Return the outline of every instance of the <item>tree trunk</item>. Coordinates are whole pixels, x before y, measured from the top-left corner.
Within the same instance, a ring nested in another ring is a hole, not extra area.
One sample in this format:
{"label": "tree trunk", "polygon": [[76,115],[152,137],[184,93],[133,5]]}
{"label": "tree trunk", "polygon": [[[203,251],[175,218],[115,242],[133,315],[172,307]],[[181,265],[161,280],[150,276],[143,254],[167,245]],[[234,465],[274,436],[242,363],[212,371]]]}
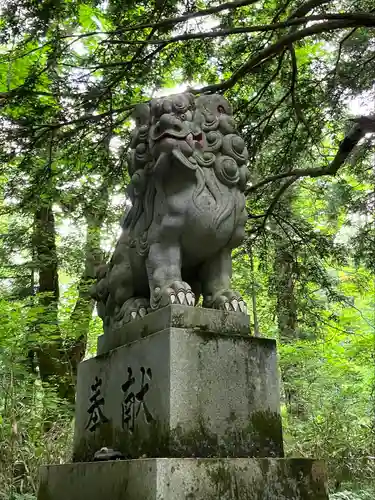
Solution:
{"label": "tree trunk", "polygon": [[34,215],[34,229],[33,242],[37,269],[39,277],[38,284],[38,314],[34,325],[38,346],[36,350],[39,371],[42,382],[56,387],[59,397],[73,402],[74,398],[68,388],[70,383],[66,381],[70,376],[63,354],[63,342],[60,334],[58,322],[58,308],[59,292],[58,269],[56,242],[55,220],[52,207],[52,200],[48,203],[38,207]]}
{"label": "tree trunk", "polygon": [[[295,257],[291,252],[289,243],[281,241],[277,246],[276,251],[274,267],[275,277],[277,281],[277,300],[276,304],[277,318],[280,342],[282,344],[289,344],[298,339],[298,325],[297,306],[295,294],[295,288],[296,268]],[[296,373],[299,373],[299,367],[293,363],[288,363],[283,362],[281,372],[287,409],[290,414],[301,418],[306,415],[305,405],[295,386]]]}
{"label": "tree trunk", "polygon": [[105,215],[107,204],[100,208],[104,211],[96,215],[86,212],[87,232],[85,250],[85,264],[83,273],[78,286],[78,298],[71,316],[71,320],[74,331],[76,335],[69,350],[69,361],[73,375],[76,377],[78,365],[84,357],[86,350],[89,327],[95,302],[90,296],[89,290],[95,279],[95,271],[98,265],[102,263],[103,257],[103,253],[100,248],[101,228]]}
{"label": "tree trunk", "polygon": [[277,278],[277,318],[280,341],[284,343],[292,342],[297,336],[297,311],[294,287],[294,273],[295,271],[294,258],[286,246],[281,245],[276,249],[275,264],[275,271]]}
{"label": "tree trunk", "polygon": [[255,284],[254,263],[254,259],[251,244],[249,244],[247,248],[249,258],[250,262],[251,276],[251,290],[252,304],[253,320],[254,336],[259,337],[261,336],[259,328],[258,316],[257,311],[256,288]]}

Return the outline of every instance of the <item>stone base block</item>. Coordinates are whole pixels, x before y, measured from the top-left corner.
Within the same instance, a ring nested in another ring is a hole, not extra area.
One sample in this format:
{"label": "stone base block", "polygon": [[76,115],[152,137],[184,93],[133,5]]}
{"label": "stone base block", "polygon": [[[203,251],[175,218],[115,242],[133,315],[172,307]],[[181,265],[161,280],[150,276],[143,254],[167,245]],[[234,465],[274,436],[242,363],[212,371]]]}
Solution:
{"label": "stone base block", "polygon": [[249,324],[249,316],[241,313],[229,312],[219,310],[196,307],[184,306],[175,304],[163,308],[147,315],[143,318],[131,322],[118,329],[105,329],[105,333],[98,338],[97,353],[99,355],[121,346],[140,339],[169,327],[190,329],[222,334],[237,335],[249,335],[250,331]]}
{"label": "stone base block", "polygon": [[204,330],[194,330],[179,328],[169,328],[81,363],[78,372],[77,397],[73,462],[92,461],[95,452],[104,446],[121,451],[125,458],[157,457],[283,457],[282,433],[279,400],[279,390],[275,341],[247,336],[213,334]]}
{"label": "stone base block", "polygon": [[101,500],[105,499],[116,500],[327,500],[325,467],[322,462],[306,459],[247,459],[243,458],[221,459],[180,459],[160,458],[110,462],[82,463],[42,467],[38,500]]}

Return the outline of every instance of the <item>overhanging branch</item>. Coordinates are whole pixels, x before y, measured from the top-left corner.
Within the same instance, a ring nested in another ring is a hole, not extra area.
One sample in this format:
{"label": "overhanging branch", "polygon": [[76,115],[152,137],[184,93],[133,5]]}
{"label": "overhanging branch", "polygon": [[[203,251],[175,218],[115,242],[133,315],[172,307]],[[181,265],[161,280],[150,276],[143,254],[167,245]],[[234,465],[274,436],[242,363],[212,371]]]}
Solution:
{"label": "overhanging branch", "polygon": [[[91,31],[83,33],[63,35],[59,39],[75,39],[75,41],[85,38],[100,35],[107,35],[107,36],[130,32],[139,31],[144,29],[151,28],[155,31],[160,28],[172,27],[178,24],[195,18],[204,17],[222,12],[226,10],[233,10],[257,3],[260,0],[239,0],[231,2],[226,2],[214,7],[209,8],[187,13],[176,17],[159,20],[155,22],[145,23],[124,27],[109,31]],[[20,57],[24,57],[49,45],[54,42],[48,41],[47,43],[40,47],[31,50],[21,55]],[[137,43],[145,43],[140,41]]]}
{"label": "overhanging branch", "polygon": [[266,178],[247,189],[245,193],[248,194],[253,192],[265,185],[278,180],[289,177],[293,177],[296,180],[302,177],[306,177],[335,176],[357,144],[367,133],[375,133],[375,115],[368,117],[364,116],[351,120],[355,123],[341,143],[337,152],[333,160],[329,165],[319,168],[296,169],[274,175]]}
{"label": "overhanging branch", "polygon": [[[327,14],[312,15],[305,17],[289,19],[285,21],[272,24],[238,27],[219,30],[213,30],[205,32],[190,33],[186,33],[167,39],[151,39],[146,40],[142,39],[130,40],[117,40],[107,39],[101,43],[127,45],[131,45],[148,44],[153,45],[168,44],[191,40],[224,37],[231,35],[273,31],[279,29],[302,25],[315,21],[339,21],[345,23],[344,28],[353,23],[357,23],[364,26],[375,27],[375,16],[365,13],[333,13]],[[309,28],[322,25],[319,24],[315,24]],[[327,26],[322,31],[328,31]],[[291,40],[292,42],[297,40]]]}
{"label": "overhanging branch", "polygon": [[[313,35],[334,30],[341,29],[353,28],[357,26],[375,27],[375,16],[361,13],[360,18],[354,19],[357,15],[352,14],[350,17],[341,19],[337,17],[333,20],[317,23],[297,31],[294,31],[280,38],[274,44],[270,45],[256,55],[250,58],[228,79],[220,83],[206,86],[195,91],[198,93],[212,93],[227,90],[232,87],[242,78],[267,60],[271,59],[281,51],[295,42]],[[332,14],[325,17],[332,16]]]}

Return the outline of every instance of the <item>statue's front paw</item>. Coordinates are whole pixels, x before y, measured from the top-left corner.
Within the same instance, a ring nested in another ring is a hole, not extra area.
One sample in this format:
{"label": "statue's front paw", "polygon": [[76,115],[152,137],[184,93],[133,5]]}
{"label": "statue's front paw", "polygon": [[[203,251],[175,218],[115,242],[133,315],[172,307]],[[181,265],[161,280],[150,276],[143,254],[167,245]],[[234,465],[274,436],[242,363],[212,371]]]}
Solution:
{"label": "statue's front paw", "polygon": [[154,290],[153,296],[151,301],[151,305],[152,309],[157,309],[171,304],[175,304],[191,306],[195,306],[195,296],[189,284],[185,282],[181,281],[175,281],[163,287],[156,286]]}
{"label": "statue's front paw", "polygon": [[219,309],[224,310],[230,312],[238,312],[242,313],[247,314],[247,306],[240,294],[234,291],[230,290],[221,290],[221,291],[212,296],[208,296],[204,298],[203,307]]}

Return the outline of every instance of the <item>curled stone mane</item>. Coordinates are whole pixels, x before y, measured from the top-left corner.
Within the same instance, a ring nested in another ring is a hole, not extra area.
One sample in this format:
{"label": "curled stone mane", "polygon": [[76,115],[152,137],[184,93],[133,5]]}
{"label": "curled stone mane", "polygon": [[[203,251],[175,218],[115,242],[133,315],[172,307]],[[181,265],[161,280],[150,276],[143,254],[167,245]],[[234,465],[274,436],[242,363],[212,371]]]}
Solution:
{"label": "curled stone mane", "polygon": [[244,312],[246,307],[241,297],[230,289],[231,261],[231,250],[242,242],[246,219],[244,191],[248,177],[247,163],[248,155],[244,140],[238,135],[230,104],[220,95],[194,97],[190,92],[153,100],[137,106],[134,113],[136,125],[131,138],[129,161],[130,184],[127,191],[133,205],[123,221],[123,232],[105,272],[101,269],[93,295],[98,301],[98,308],[105,324],[110,328],[119,326],[150,311],[175,302],[186,305],[194,305],[202,293],[204,307],[209,307]]}

